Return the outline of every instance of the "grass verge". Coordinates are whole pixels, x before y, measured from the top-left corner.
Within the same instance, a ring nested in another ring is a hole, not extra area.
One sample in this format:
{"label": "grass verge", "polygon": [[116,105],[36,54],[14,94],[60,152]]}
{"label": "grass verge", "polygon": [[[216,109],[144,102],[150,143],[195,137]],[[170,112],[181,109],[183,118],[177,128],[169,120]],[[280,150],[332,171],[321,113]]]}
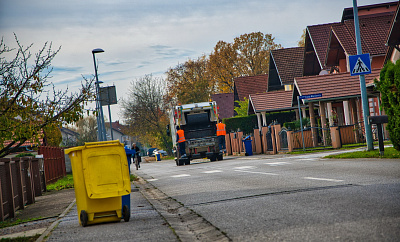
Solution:
{"label": "grass verge", "polygon": [[73,188],[74,187],[73,176],[70,174],[69,174],[63,178],[60,179],[55,182],[55,183],[47,185],[46,187],[47,191],[57,191],[65,189]]}
{"label": "grass verge", "polygon": [[340,158],[344,159],[363,158],[380,158],[392,159],[396,159],[400,158],[400,151],[395,150],[393,147],[388,147],[384,149],[384,154],[381,158],[379,150],[380,149],[376,149],[371,151],[359,151],[346,153],[335,155],[330,155],[323,157],[326,158]]}

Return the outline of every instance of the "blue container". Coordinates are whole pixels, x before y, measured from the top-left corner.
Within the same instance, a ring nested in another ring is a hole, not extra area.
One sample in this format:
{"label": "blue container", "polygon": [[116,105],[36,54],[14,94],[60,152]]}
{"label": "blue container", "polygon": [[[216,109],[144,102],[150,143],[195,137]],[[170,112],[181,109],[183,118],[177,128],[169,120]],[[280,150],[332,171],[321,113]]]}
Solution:
{"label": "blue container", "polygon": [[156,159],[157,161],[161,161],[161,154],[156,154]]}
{"label": "blue container", "polygon": [[252,148],[252,140],[250,139],[247,139],[243,140],[245,146],[245,150],[248,156],[252,156],[253,155]]}
{"label": "blue container", "polygon": [[[129,175],[130,173],[130,168],[132,157],[133,159],[136,152],[137,151],[129,149],[126,145],[125,147],[125,150],[127,158],[128,165],[129,169]],[[130,194],[122,196],[122,207],[124,207],[124,205],[127,205],[129,209],[129,211],[131,211],[130,200]],[[123,218],[123,215],[122,216]]]}

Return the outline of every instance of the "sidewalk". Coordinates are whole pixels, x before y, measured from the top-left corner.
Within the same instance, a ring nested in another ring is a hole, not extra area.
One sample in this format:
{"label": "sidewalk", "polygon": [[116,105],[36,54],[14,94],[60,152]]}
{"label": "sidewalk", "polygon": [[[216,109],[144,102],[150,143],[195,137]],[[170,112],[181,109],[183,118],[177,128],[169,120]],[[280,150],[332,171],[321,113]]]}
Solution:
{"label": "sidewalk", "polygon": [[36,197],[34,203],[25,207],[25,209],[17,211],[17,215],[14,221],[18,219],[22,220],[35,219],[41,218],[35,221],[23,223],[15,226],[0,229],[0,240],[4,238],[29,237],[44,233],[48,227],[62,215],[65,210],[70,207],[70,205],[74,203],[75,197],[74,189],[68,189],[66,190],[56,191],[44,193],[44,195]]}

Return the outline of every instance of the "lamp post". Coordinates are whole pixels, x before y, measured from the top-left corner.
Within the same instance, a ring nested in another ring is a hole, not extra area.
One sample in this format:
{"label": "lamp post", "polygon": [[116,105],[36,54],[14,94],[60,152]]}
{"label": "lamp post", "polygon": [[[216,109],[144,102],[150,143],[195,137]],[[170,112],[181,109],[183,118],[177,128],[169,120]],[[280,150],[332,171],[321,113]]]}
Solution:
{"label": "lamp post", "polygon": [[100,100],[100,87],[99,85],[100,83],[98,79],[97,68],[95,56],[96,53],[100,53],[104,52],[104,50],[99,48],[92,50],[93,59],[94,63],[95,74],[96,82],[95,81],[96,87],[96,110],[98,111],[97,116],[98,137],[98,141],[105,141],[107,140],[103,114],[103,111]]}

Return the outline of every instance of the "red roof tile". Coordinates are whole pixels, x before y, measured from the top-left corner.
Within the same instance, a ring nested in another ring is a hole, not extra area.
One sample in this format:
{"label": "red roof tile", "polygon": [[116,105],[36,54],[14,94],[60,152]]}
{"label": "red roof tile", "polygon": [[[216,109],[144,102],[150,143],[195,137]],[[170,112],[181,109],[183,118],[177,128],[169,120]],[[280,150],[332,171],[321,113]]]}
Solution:
{"label": "red roof tile", "polygon": [[275,64],[280,80],[282,85],[287,84],[292,84],[294,81],[294,77],[301,77],[303,68],[304,51],[304,47],[296,47],[292,48],[289,48],[273,50],[271,52],[271,57]]}
{"label": "red roof tile", "polygon": [[239,101],[243,101],[245,97],[248,98],[250,94],[262,93],[267,91],[268,86],[268,77],[267,73],[262,75],[254,76],[249,76],[239,77],[234,79],[234,86],[235,92],[237,93]]}
{"label": "red roof tile", "polygon": [[341,23],[334,22],[336,23],[321,24],[319,25],[307,26],[307,30],[309,35],[313,46],[322,69],[324,69],[325,65],[325,61],[326,57],[330,34],[332,26],[334,26],[339,24]]}
{"label": "red roof tile", "polygon": [[[370,53],[371,56],[378,55],[382,55],[386,54],[387,48],[385,45],[387,34],[390,28],[391,21],[393,17],[393,12],[372,15],[360,16],[359,19],[361,40],[361,44],[363,53]],[[338,40],[345,52],[349,55],[356,55],[357,53],[355,37],[354,22],[353,20],[347,20],[340,24],[332,26],[332,30],[334,35]]]}
{"label": "red roof tile", "polygon": [[267,111],[267,112],[283,110],[292,109],[292,101],[293,91],[288,91],[281,90],[277,91],[273,91],[261,94],[251,94],[250,97],[250,102],[253,108],[254,112],[256,112]]}
{"label": "red roof tile", "polygon": [[215,101],[216,101],[218,108],[218,113],[219,117],[221,120],[225,118],[230,118],[234,116],[234,94],[232,93],[221,93],[219,94],[213,94],[212,96],[212,100]]}
{"label": "red roof tile", "polygon": [[[338,99],[350,97],[361,96],[359,76],[351,76],[349,72],[344,73],[322,75],[303,77],[299,78],[295,78],[295,84],[301,96],[302,95],[309,95],[313,94],[322,93],[322,97],[320,98],[308,99],[311,100]],[[365,75],[366,84],[371,84],[375,78],[379,78],[380,69],[374,69],[371,74]]]}

